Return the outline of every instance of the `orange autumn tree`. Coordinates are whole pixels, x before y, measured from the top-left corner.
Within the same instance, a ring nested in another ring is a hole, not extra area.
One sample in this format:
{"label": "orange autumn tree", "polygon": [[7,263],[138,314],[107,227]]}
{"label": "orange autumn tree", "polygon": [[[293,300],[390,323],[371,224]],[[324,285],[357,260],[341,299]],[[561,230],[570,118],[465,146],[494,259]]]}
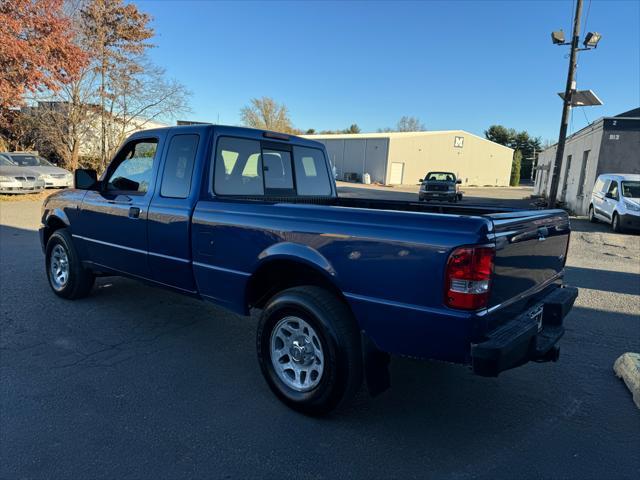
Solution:
{"label": "orange autumn tree", "polygon": [[72,79],[86,62],[86,55],[74,42],[74,35],[69,19],[63,11],[63,0],[0,0],[0,121],[9,108],[21,106],[25,93],[43,90],[57,91],[61,85]]}

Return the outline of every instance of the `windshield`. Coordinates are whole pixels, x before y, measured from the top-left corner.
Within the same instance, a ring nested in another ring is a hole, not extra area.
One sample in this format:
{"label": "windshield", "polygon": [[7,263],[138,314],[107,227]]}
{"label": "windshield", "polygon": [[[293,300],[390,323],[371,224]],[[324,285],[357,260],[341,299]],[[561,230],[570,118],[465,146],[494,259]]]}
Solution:
{"label": "windshield", "polygon": [[622,181],[622,196],[628,198],[640,198],[640,181]]}
{"label": "windshield", "polygon": [[55,166],[49,162],[45,159],[41,157],[33,155],[11,155],[12,160],[18,165],[21,166],[35,167],[40,166]]}
{"label": "windshield", "polygon": [[455,176],[453,173],[447,172],[429,172],[426,177],[425,180],[430,181],[451,181],[449,182],[455,181]]}
{"label": "windshield", "polygon": [[0,155],[0,166],[16,166],[10,159],[2,155]]}

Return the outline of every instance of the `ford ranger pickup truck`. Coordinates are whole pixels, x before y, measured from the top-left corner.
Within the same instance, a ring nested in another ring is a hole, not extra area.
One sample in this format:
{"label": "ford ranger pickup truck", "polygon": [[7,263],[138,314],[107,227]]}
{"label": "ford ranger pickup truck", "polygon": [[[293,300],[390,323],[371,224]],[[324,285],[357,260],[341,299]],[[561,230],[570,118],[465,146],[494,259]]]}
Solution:
{"label": "ford ranger pickup truck", "polygon": [[191,125],[136,132],[123,144],[100,179],[92,169],[75,171],[75,187],[49,196],[43,206],[40,233],[49,285],[57,296],[74,300],[89,295],[96,277],[122,275],[215,303],[241,315],[260,311],[256,345],[259,364],[269,387],[287,406],[317,416],[344,404],[358,391],[364,380],[374,396],[389,386],[389,355],[403,355],[469,365],[473,373],[488,377],[530,361],[557,361],[564,320],[577,296],[577,289],[561,284],[571,229],[567,215],[563,210],[522,211],[469,205],[347,198],[339,198],[324,145],[319,142],[268,131],[213,125]]}

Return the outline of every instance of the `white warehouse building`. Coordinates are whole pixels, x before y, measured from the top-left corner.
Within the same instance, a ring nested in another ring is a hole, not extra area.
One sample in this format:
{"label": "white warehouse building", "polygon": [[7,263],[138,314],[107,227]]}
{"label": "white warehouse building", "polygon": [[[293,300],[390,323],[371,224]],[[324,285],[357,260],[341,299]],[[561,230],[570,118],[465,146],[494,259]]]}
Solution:
{"label": "white warehouse building", "polygon": [[330,160],[335,167],[340,180],[362,181],[365,174],[369,174],[372,182],[388,185],[401,184],[415,184],[430,171],[447,171],[454,172],[464,185],[491,186],[508,186],[511,172],[513,150],[462,130],[445,131],[404,132],[349,134],[302,135],[307,138],[322,142],[326,147]]}

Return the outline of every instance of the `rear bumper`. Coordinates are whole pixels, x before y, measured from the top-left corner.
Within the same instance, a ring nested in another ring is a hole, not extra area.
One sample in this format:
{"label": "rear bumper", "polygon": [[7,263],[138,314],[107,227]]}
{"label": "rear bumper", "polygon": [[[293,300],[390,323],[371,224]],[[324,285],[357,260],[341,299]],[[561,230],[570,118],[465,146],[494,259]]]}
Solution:
{"label": "rear bumper", "polygon": [[474,373],[483,376],[495,377],[501,372],[521,365],[530,361],[544,362],[557,360],[559,355],[559,348],[557,344],[564,333],[563,320],[570,310],[578,294],[578,289],[574,287],[559,287],[546,296],[537,304],[536,308],[542,307],[541,317],[531,317],[532,310],[523,313],[494,329],[486,335],[484,341],[471,345],[472,366]]}

